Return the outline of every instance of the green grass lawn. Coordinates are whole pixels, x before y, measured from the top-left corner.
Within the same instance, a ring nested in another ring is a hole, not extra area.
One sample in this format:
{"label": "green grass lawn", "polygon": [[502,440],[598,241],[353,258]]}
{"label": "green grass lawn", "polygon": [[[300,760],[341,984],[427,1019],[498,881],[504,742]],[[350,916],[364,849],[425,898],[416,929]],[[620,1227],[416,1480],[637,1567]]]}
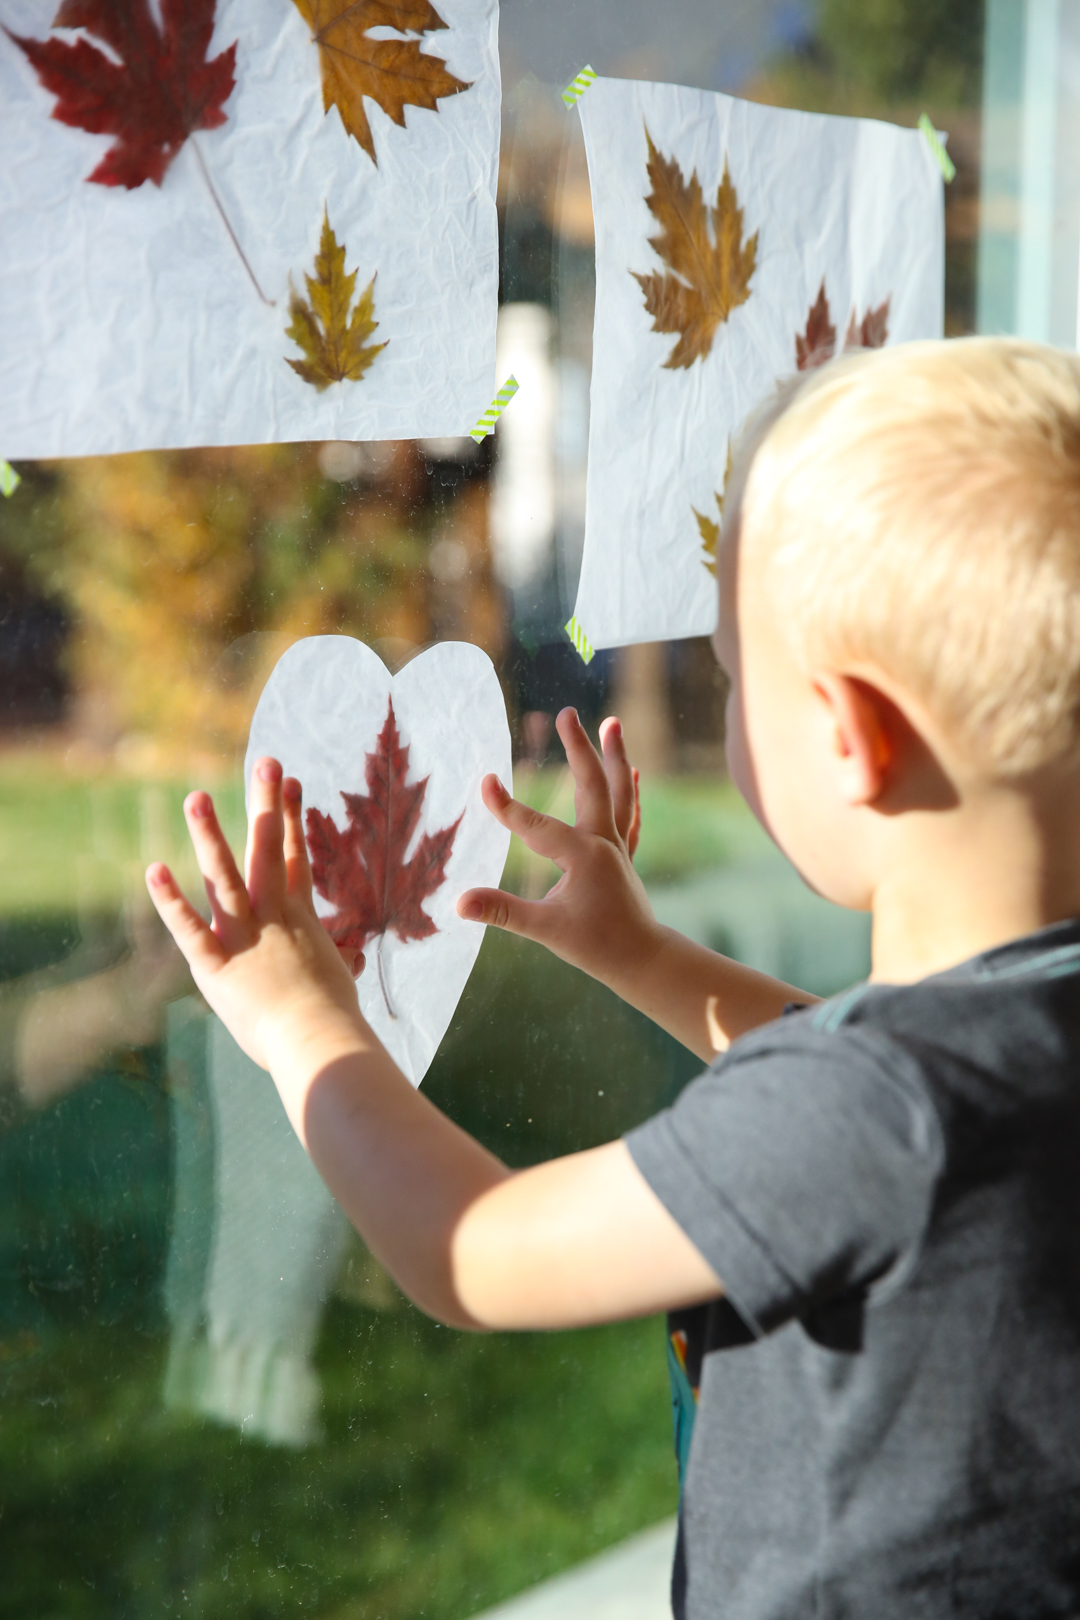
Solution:
{"label": "green grass lawn", "polygon": [[[323,1314],[316,1359],[323,1397],[324,1440],[299,1451],[268,1446],[210,1422],[171,1416],[161,1402],[168,1329],[161,1298],[173,1216],[168,1064],[154,1049],[121,1055],[64,1100],[0,1133],[0,1617],[4,1620],[135,1620],[166,1614],[225,1620],[311,1615],[337,1620],[460,1620],[673,1512],[676,1492],[662,1328],[656,1320],[573,1334],[471,1337],[434,1326],[383,1285],[374,1311],[345,1286]],[[597,985],[525,942],[491,932],[424,1088],[440,1105],[515,1165],[611,1137],[660,1106],[696,1067],[692,1058]],[[16,978],[115,926],[115,909],[146,858],[183,849],[182,787],[0,769],[0,977]],[[652,835],[661,866],[678,852],[679,789],[658,785]],[[728,848],[708,823],[709,795],[688,783],[686,821],[701,816],[698,848]],[[243,806],[237,786],[217,794],[231,837],[240,842]],[[530,784],[549,796],[558,775]]]}

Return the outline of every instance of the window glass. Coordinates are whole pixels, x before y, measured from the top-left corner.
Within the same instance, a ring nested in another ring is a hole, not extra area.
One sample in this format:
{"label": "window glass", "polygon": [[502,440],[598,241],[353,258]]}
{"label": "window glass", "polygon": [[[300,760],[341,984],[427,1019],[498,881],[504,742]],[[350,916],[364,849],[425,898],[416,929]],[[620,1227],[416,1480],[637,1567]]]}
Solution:
{"label": "window glass", "polygon": [[[590,727],[617,711],[644,781],[640,868],[660,917],[706,943],[821,993],[857,980],[868,968],[867,925],[811,896],[751,818],[724,774],[721,679],[706,642],[631,647],[583,663],[565,635],[582,547],[593,283],[591,205],[580,127],[557,93],[587,60],[601,73],[684,82],[772,103],[914,123],[924,109],[948,137],[958,174],[947,192],[947,331],[1012,330],[1071,344],[1076,334],[1078,215],[1073,18],[1051,0],[990,0],[987,33],[979,0],[669,0],[504,0],[499,369],[523,384],[494,439],[240,447],[18,466],[21,486],[0,507],[0,1609],[11,1620],[323,1615],[459,1620],[674,1512],[676,1493],[662,1324],[650,1320],[581,1334],[474,1338],[441,1328],[415,1312],[350,1232],[290,1133],[274,1093],[209,1019],[146,904],[141,871],[160,856],[192,883],[180,806],[191,785],[211,787],[236,845],[244,838],[240,764],[253,705],[276,657],[299,636],[332,631],[363,637],[395,669],[433,640],[468,639],[496,661],[512,722],[517,793],[568,818],[573,795],[552,723],[562,704],[576,703]],[[490,932],[425,1090],[514,1166],[610,1138],[666,1103],[696,1070],[696,1060],[596,985],[526,943]],[[505,883],[539,897],[554,870],[515,845]]]}

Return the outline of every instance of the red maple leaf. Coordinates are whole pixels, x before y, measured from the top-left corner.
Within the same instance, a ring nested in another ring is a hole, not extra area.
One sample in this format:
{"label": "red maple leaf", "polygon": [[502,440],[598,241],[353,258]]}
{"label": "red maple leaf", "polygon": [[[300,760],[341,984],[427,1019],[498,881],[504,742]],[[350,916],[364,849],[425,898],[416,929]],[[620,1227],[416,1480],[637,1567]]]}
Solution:
{"label": "red maple leaf", "polygon": [[87,180],[132,189],[149,180],[158,185],[186,139],[196,130],[217,128],[226,121],[222,106],[235,85],[235,42],[210,61],[206,58],[214,26],[216,0],[161,0],[161,28],[152,17],[147,0],[62,0],[52,28],[81,29],[107,49],[103,50],[84,36],[72,41],[11,36],[36,69],[41,84],[58,99],[51,115],[58,121],[94,133],[118,137]]}
{"label": "red maple leaf", "polygon": [[810,308],[805,333],[796,336],[796,364],[799,371],[818,368],[834,356],[836,344],[836,329],[831,320],[829,305],[823,278],[817,298]]}
{"label": "red maple leaf", "polygon": [[[832,359],[836,351],[837,332],[832,322],[824,277],[816,299],[810,307],[805,332],[796,336],[796,364],[799,371],[815,369]],[[891,299],[887,296],[882,304],[866,312],[860,323],[853,310],[844,339],[843,350],[856,347],[875,349],[884,346],[888,335],[888,318]]]}
{"label": "red maple leaf", "polygon": [[347,815],[347,827],[340,829],[331,816],[311,807],[306,814],[306,832],[315,889],[337,909],[321,920],[337,946],[354,962],[373,938],[380,938],[379,975],[389,1014],[395,1018],[382,970],[381,939],[390,929],[404,942],[423,939],[439,931],[420,903],[435,892],[445,880],[445,869],[461,819],[433,834],[424,833],[409,861],[404,858],[417,826],[429,777],[408,784],[409,747],[401,742],[391,701],[374,751],[365,755],[366,795],[341,792]]}

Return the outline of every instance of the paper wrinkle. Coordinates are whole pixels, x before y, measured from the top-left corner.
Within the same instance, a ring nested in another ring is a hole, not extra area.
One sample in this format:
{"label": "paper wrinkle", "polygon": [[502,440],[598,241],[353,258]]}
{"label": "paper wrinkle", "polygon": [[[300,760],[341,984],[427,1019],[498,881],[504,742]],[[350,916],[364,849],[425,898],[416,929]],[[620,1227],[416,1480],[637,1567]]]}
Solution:
{"label": "paper wrinkle", "polygon": [[[705,565],[694,509],[716,520],[715,492],[722,490],[728,444],[778,381],[796,370],[795,345],[823,279],[840,342],[853,309],[861,316],[890,297],[888,343],[941,336],[944,311],[944,209],[942,177],[921,133],[874,121],[776,109],[676,86],[598,78],[577,104],[586,142],[596,233],[596,286],[584,552],[574,615],[595,648],[712,633],[717,615],[717,583]],[[760,232],[750,298],[717,328],[710,354],[686,370],[664,368],[678,337],[655,332],[633,275],[665,268],[648,241],[660,228],[648,205],[646,125],[660,154],[676,158],[687,183],[695,169],[707,203],[714,203],[726,157],[743,216],[743,239]]]}
{"label": "paper wrinkle", "polygon": [[[367,645],[349,636],[317,636],[298,641],[280,659],[263,690],[253,718],[245,764],[246,792],[256,758],[269,753],[303,784],[304,804],[330,814],[339,828],[346,825],[342,791],[366,794],[365,763],[385,722],[390,696],[402,739],[409,748],[408,781],[429,778],[418,827],[405,856],[407,860],[423,833],[439,830],[461,817],[442,885],[422,905],[439,932],[425,940],[402,942],[391,930],[383,939],[383,966],[397,1020],[390,1020],[379,985],[373,940],[367,949],[368,966],[356,984],[361,1012],[413,1085],[419,1085],[439,1046],[476,959],[485,928],[457,917],[456,899],[471,886],[498,887],[511,836],[484,807],[479,790],[484,775],[493,772],[507,785],[512,779],[510,735],[501,688],[492,663],[479,648],[464,642],[439,643],[410,661],[394,676]],[[317,896],[316,907],[323,916],[334,908]]]}
{"label": "paper wrinkle", "polygon": [[[158,188],[149,182],[130,192],[85,181],[113,139],[63,125],[49,116],[55,103],[17,46],[0,32],[0,296],[7,319],[0,361],[0,443],[9,459],[87,455],[147,448],[306,440],[434,437],[467,433],[494,393],[498,257],[495,195],[501,121],[496,0],[439,0],[447,28],[425,38],[425,47],[472,87],[430,110],[408,106],[403,129],[366,98],[379,165],[344,131],[338,111],[323,112],[318,52],[295,5],[219,0],[212,54],[237,40],[237,84],[225,105],[226,124],[190,136]],[[338,383],[320,395],[284,363],[301,352],[287,337],[289,277],[301,295],[318,247],[324,203],[359,294],[376,272],[374,341],[389,344],[362,381]],[[195,141],[253,270],[273,308],[260,303],[198,171]],[[3,22],[13,32],[42,38],[47,20],[35,0],[9,0]]]}

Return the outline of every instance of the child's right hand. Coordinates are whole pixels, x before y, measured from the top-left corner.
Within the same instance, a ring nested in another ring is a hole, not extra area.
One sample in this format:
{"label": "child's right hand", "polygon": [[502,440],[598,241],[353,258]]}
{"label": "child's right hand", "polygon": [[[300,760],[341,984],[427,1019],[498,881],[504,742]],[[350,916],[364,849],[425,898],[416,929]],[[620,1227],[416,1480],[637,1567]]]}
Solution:
{"label": "child's right hand", "polygon": [[502,890],[474,888],[460,896],[457,910],[463,918],[496,926],[543,944],[556,955],[616,989],[628,973],[637,974],[661,948],[662,937],[642,883],[631,863],[641,822],[637,774],[627,759],[620,722],[612,717],[601,725],[602,758],[593,747],[574,708],[565,708],[555,721],[575,783],[575,823],[573,827],[514,800],[494,775],[486,777],[481,788],[485,804],[500,823],[521,838],[531,851],[552,861],[564,874],[541,901],[528,901]]}

